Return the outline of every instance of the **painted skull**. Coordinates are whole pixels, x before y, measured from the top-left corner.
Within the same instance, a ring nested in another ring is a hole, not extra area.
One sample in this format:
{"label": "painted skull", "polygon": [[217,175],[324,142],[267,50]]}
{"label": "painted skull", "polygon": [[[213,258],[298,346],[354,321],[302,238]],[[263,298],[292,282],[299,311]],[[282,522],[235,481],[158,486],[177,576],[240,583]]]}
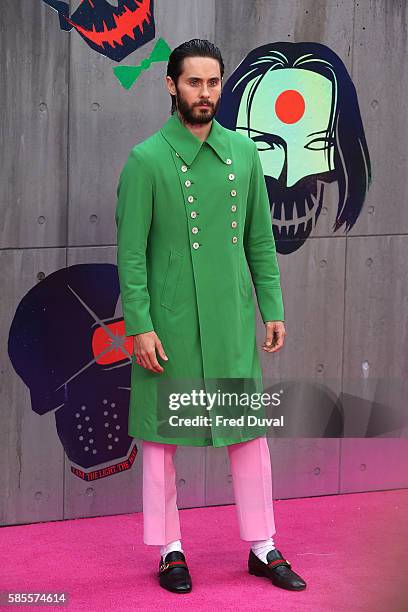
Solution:
{"label": "painted skull", "polygon": [[32,287],[19,303],[9,331],[8,354],[16,372],[30,391],[32,410],[39,415],[53,412],[55,419],[57,433],[68,458],[81,468],[92,468],[101,463],[117,461],[126,456],[133,441],[128,434],[128,421],[133,343],[132,338],[125,338],[123,317],[115,316],[120,291],[117,268],[114,264],[79,264],[57,270]]}
{"label": "painted skull", "polygon": [[42,0],[59,13],[61,29],[68,30],[75,28],[80,35],[91,48],[115,61],[120,62],[131,53],[155,37],[155,28],[153,12],[153,0],[118,0],[110,2],[106,0],[81,0],[76,10],[69,17],[69,3],[58,0]]}

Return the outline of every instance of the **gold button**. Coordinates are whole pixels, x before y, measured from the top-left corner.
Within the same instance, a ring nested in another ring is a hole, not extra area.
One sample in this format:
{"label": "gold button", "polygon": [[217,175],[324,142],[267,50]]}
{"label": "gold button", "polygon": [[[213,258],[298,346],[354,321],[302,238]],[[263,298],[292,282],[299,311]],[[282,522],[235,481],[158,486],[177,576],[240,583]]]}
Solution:
{"label": "gold button", "polygon": [[187,197],[189,203],[192,203],[194,201],[194,197],[191,195],[189,197],[188,195],[188,199]]}
{"label": "gold button", "polygon": [[188,169],[186,165],[182,165],[184,166],[181,166],[181,170],[182,172],[186,172]]}
{"label": "gold button", "polygon": [[185,186],[188,187],[192,186],[191,185],[191,181],[190,180],[186,180],[185,182]]}
{"label": "gold button", "polygon": [[233,236],[232,239],[232,241],[234,244],[237,243],[238,238],[235,236]]}
{"label": "gold button", "polygon": [[194,242],[192,246],[193,246],[194,249],[198,249],[200,245],[199,244],[198,242]]}
{"label": "gold button", "polygon": [[197,214],[197,213],[196,211],[192,211],[190,214],[190,215],[192,218],[196,218]]}
{"label": "gold button", "polygon": [[231,172],[228,176],[229,180],[233,180],[235,179],[235,175],[232,173]]}
{"label": "gold button", "polygon": [[233,228],[236,228],[237,227],[237,223],[238,222],[234,221],[231,223],[231,227]]}
{"label": "gold button", "polygon": [[230,158],[227,158],[226,160],[226,164],[231,165],[232,161]]}
{"label": "gold button", "polygon": [[231,193],[231,196],[235,197],[237,194],[236,190],[231,190],[230,195]]}
{"label": "gold button", "polygon": [[231,211],[234,212],[236,212],[237,208],[237,207],[236,205],[232,205],[231,207]]}
{"label": "gold button", "polygon": [[199,230],[198,227],[193,227],[191,231],[192,231],[193,234],[197,234]]}

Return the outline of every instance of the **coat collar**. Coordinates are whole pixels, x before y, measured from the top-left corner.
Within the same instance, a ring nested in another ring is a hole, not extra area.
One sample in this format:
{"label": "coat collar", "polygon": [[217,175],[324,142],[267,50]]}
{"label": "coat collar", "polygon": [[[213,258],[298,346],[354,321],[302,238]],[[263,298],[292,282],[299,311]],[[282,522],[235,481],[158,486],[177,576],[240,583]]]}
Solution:
{"label": "coat collar", "polygon": [[[202,146],[203,142],[195,136],[183,124],[175,111],[168,119],[161,129],[161,133],[166,140],[170,145],[180,156],[187,165],[191,165],[196,157]],[[225,162],[229,154],[228,137],[225,129],[213,118],[210,132],[205,142],[210,145],[223,162]]]}

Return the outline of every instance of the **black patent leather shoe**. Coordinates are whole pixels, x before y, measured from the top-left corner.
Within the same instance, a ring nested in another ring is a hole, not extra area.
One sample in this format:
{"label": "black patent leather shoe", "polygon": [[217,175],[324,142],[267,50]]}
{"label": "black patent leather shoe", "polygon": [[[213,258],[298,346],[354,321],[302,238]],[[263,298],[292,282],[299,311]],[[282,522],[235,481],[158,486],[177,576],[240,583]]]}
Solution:
{"label": "black patent leather shoe", "polygon": [[158,574],[160,586],[170,591],[178,593],[187,593],[191,591],[192,587],[192,582],[184,554],[180,551],[172,551],[167,554],[164,559],[162,557],[159,566],[159,570]]}
{"label": "black patent leather shoe", "polygon": [[251,549],[248,560],[248,570],[250,574],[257,576],[266,577],[270,579],[274,585],[285,589],[299,591],[306,588],[306,582],[297,574],[292,570],[290,562],[283,557],[279,550],[274,549],[267,553],[267,563],[265,563],[258,558]]}

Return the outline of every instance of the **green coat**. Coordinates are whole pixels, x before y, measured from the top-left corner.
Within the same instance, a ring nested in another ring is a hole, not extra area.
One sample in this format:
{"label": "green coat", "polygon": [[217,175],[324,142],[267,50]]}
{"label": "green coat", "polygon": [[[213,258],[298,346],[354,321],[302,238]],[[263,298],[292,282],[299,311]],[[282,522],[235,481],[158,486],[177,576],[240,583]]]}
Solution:
{"label": "green coat", "polygon": [[[189,412],[169,410],[167,384],[181,385],[177,389],[188,393],[199,381],[203,390],[227,392],[232,389],[262,391],[262,374],[256,342],[256,322],[250,270],[263,322],[285,320],[267,190],[256,145],[250,138],[225,128],[214,119],[207,140],[203,143],[185,127],[175,112],[159,131],[133,148],[120,175],[115,219],[117,226],[117,261],[126,337],[154,330],[161,341],[169,360],[157,359],[165,371],[159,374],[145,369],[132,357],[129,434],[140,439],[173,444],[199,446],[212,445],[216,447],[251,439],[265,434],[266,427],[225,427],[212,424],[199,428],[187,427],[183,430],[169,425],[169,416],[215,415],[201,405],[182,409]],[[262,409],[250,413],[262,417]]]}

